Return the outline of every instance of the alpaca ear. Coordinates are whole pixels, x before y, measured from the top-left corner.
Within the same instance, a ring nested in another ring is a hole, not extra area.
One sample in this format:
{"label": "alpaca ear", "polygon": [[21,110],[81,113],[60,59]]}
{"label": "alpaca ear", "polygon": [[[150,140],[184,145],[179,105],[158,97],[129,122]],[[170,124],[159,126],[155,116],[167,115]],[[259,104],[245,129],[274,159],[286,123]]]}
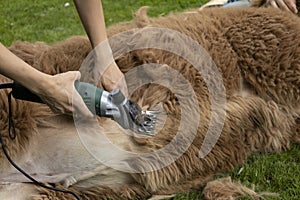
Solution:
{"label": "alpaca ear", "polygon": [[147,14],[147,12],[149,8],[149,6],[145,6],[141,7],[135,14],[135,16],[134,20],[138,28],[142,28],[148,26],[150,24],[150,20]]}

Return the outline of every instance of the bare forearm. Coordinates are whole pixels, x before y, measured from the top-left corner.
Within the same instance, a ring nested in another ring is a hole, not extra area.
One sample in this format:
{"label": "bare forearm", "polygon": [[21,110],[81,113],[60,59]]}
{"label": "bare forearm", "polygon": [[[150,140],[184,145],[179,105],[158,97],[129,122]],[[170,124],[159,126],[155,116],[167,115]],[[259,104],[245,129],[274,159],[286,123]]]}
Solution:
{"label": "bare forearm", "polygon": [[101,0],[74,0],[75,5],[83,25],[93,47],[95,47],[101,42],[106,39],[107,39],[104,16],[103,11],[102,4]]}
{"label": "bare forearm", "polygon": [[39,71],[29,65],[12,53],[3,45],[0,42],[0,74],[1,74],[18,82],[28,88],[34,92],[39,92],[40,89],[42,85],[47,84],[46,81],[48,80],[48,76],[50,76]]}
{"label": "bare forearm", "polygon": [[[93,52],[95,56],[93,56],[95,68],[92,72],[96,78],[99,71],[101,75],[100,80],[100,85],[98,82],[99,80],[96,80],[95,85],[101,86],[105,89],[109,91],[117,87],[121,89],[124,94],[127,94],[127,88],[124,76],[118,67],[114,60],[111,48],[107,40],[107,36],[103,11],[102,4],[102,0],[74,0],[75,5],[83,25],[91,43],[94,50]],[[83,76],[88,76],[91,74],[83,74]]]}

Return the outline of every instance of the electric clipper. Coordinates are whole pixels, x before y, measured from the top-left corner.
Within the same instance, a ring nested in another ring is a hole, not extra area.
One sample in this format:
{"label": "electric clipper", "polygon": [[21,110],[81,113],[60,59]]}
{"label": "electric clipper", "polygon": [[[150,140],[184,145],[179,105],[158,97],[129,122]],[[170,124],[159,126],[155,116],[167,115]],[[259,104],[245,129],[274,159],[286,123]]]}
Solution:
{"label": "electric clipper", "polygon": [[[129,129],[139,134],[148,135],[153,135],[158,112],[154,111],[142,111],[138,104],[127,99],[125,97],[122,92],[118,89],[113,90],[112,92],[108,92],[93,85],[88,83],[75,81],[75,87],[78,92],[81,96],[83,100],[88,108],[92,113],[101,117],[105,117],[110,118],[117,122],[121,126],[125,129]],[[41,99],[26,88],[21,85],[17,83],[13,83],[12,91],[12,95],[17,99],[25,100],[40,103],[44,103]]]}

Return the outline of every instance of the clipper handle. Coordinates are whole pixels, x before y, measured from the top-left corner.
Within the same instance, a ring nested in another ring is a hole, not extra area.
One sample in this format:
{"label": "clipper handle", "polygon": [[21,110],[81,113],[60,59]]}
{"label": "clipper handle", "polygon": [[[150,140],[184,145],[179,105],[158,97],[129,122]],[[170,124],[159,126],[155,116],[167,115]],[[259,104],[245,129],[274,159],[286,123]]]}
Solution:
{"label": "clipper handle", "polygon": [[14,81],[12,88],[12,93],[13,97],[17,99],[29,101],[39,103],[43,103],[43,102],[39,96],[33,93],[29,90],[20,84],[15,82]]}
{"label": "clipper handle", "polygon": [[[75,87],[78,92],[82,98],[84,102],[88,108],[92,113],[97,115],[100,116],[105,116],[101,111],[101,98],[104,91],[104,90],[101,89],[91,84],[83,82],[75,81]],[[12,94],[14,98],[38,103],[44,103],[41,98],[37,95],[33,93],[25,87],[18,83],[14,82],[12,88]]]}
{"label": "clipper handle", "polygon": [[104,116],[101,111],[101,99],[104,92],[105,91],[91,84],[84,82],[75,81],[75,87],[78,92],[82,98],[85,104],[92,113],[99,116]]}

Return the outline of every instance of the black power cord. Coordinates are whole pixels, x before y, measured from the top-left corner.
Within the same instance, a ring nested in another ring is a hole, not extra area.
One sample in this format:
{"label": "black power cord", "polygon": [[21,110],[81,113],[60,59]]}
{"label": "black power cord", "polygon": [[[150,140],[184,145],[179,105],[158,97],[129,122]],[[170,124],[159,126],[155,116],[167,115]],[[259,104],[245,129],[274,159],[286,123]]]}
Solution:
{"label": "black power cord", "polygon": [[0,89],[4,89],[11,88],[13,87],[13,83],[2,83],[4,84],[0,84]]}
{"label": "black power cord", "polygon": [[[34,184],[49,190],[60,192],[73,195],[76,200],[80,200],[79,196],[73,192],[69,190],[65,190],[56,188],[54,187],[50,187],[38,181],[32,177],[18,166],[11,158],[9,155],[4,142],[1,133],[0,135],[0,143],[5,156],[11,165],[26,177],[34,183]],[[10,92],[8,96],[9,112],[9,136],[11,140],[14,140],[16,137],[16,133],[12,115],[11,100],[12,93]],[[7,83],[3,84],[0,84],[0,89],[12,88],[13,84],[14,83]],[[12,128],[12,133],[11,131]]]}

